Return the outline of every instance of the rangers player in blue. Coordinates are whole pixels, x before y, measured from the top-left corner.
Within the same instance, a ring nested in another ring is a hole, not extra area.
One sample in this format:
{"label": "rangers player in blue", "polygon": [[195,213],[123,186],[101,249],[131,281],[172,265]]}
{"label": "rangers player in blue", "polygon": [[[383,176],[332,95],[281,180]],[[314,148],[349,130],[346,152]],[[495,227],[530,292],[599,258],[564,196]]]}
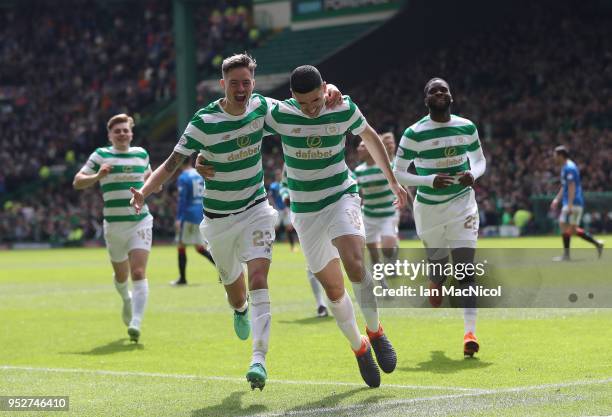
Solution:
{"label": "rangers player in blue", "polygon": [[177,179],[177,183],[179,198],[175,226],[177,234],[176,238],[178,245],[178,256],[179,276],[176,280],[171,282],[172,285],[187,285],[186,272],[187,257],[186,254],[186,245],[191,244],[195,245],[196,251],[213,263],[214,261],[200,232],[199,226],[203,219],[203,198],[205,185],[203,179],[191,165],[191,161],[188,157],[184,161],[181,167],[182,171]]}
{"label": "rangers player in blue", "polygon": [[554,259],[559,261],[570,260],[570,238],[574,234],[592,244],[596,247],[599,256],[600,258],[603,250],[603,242],[597,240],[585,230],[579,227],[584,207],[584,201],[582,192],[580,172],[575,162],[571,160],[568,149],[564,146],[557,146],[554,151],[554,157],[555,163],[561,167],[561,186],[559,191],[551,204],[551,209],[556,210],[560,201],[562,205],[559,221],[559,224],[563,240],[564,252],[562,256]]}

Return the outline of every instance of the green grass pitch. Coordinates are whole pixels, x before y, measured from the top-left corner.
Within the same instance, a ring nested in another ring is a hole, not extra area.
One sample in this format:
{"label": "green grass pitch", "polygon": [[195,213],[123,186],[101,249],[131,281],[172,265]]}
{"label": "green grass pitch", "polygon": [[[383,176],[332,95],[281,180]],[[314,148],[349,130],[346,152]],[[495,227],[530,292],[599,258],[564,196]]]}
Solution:
{"label": "green grass pitch", "polygon": [[[69,395],[70,411],[50,415],[99,416],[530,416],[588,416],[612,414],[612,309],[481,309],[476,331],[482,346],[476,359],[464,360],[462,352],[463,321],[460,309],[383,309],[380,317],[398,353],[398,367],[392,375],[383,374],[381,388],[369,390],[360,378],[355,359],[332,318],[317,320],[302,253],[291,253],[285,244],[276,244],[269,280],[273,317],[268,364],[269,381],[263,391],[251,391],[244,377],[250,358],[250,341],[239,341],[233,332],[231,311],[211,266],[190,247],[188,251],[188,287],[174,288],[167,283],[177,276],[175,247],[154,246],[149,263],[150,296],[142,329],[141,344],[130,344],[120,317],[121,302],[113,287],[111,269],[104,249],[75,249],[0,252],[0,395]],[[560,237],[480,240],[479,247],[560,247]],[[408,241],[402,247],[418,247],[420,242]],[[573,239],[572,246],[589,247]],[[21,412],[17,416],[49,414]],[[358,312],[359,327],[365,324]]]}

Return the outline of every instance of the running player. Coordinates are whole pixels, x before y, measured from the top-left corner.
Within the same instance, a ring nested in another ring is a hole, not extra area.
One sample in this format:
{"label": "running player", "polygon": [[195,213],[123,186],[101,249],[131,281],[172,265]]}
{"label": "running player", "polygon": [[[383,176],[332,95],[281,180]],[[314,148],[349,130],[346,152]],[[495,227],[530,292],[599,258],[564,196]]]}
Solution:
{"label": "running player", "polygon": [[[406,186],[418,186],[413,210],[417,233],[426,248],[429,262],[446,264],[449,259],[449,249],[455,263],[471,264],[474,260],[479,224],[478,210],[472,185],[485,172],[486,164],[476,127],[470,120],[450,114],[452,99],[449,84],[441,78],[431,78],[424,87],[425,103],[430,113],[408,128],[401,139],[396,158],[394,170],[399,181]],[[475,297],[464,297],[464,355],[470,357],[480,349],[475,333],[477,309]],[[428,301],[437,308],[442,302],[441,289],[447,276],[430,276],[430,290],[434,290]],[[472,274],[459,281],[460,287],[474,286],[474,278]],[[417,174],[406,172],[414,161]]]}
{"label": "running player", "polygon": [[590,233],[579,227],[583,212],[584,202],[582,191],[580,173],[578,167],[574,161],[570,159],[569,151],[566,147],[561,145],[554,149],[554,162],[561,167],[561,187],[551,204],[551,209],[556,210],[561,201],[562,207],[559,219],[559,224],[562,234],[564,252],[562,256],[553,259],[560,261],[565,261],[570,260],[570,238],[574,234],[588,242],[594,245],[598,253],[598,257],[601,257],[603,250],[603,242],[595,239]]}
{"label": "running player", "polygon": [[[380,374],[371,352],[372,345],[380,368],[385,372],[392,372],[396,365],[396,354],[380,323],[376,300],[373,291],[373,281],[363,262],[364,230],[356,182],[349,177],[345,157],[345,136],[348,131],[361,136],[376,162],[382,169],[401,207],[406,201],[406,193],[394,177],[384,148],[377,134],[368,124],[357,107],[346,95],[341,105],[332,109],[326,106],[324,98],[326,85],[316,67],[308,65],[296,68],[291,74],[290,83],[293,98],[274,104],[266,118],[267,128],[281,136],[291,202],[292,222],[297,232],[309,267],[323,286],[329,300],[328,304],[342,332],[349,341],[357,359],[362,377],[368,386],[375,387],[380,386]],[[365,319],[368,338],[360,335],[351,300],[345,289],[339,259],[341,259],[351,282]]]}
{"label": "running player", "polygon": [[[224,97],[211,103],[196,113],[169,157],[151,176],[140,190],[132,189],[132,204],[138,210],[144,206],[145,198],[170,178],[185,158],[198,151],[202,154],[213,171],[212,175],[204,175],[205,185],[203,204],[205,208],[204,217],[200,230],[207,241],[221,280],[225,287],[229,302],[234,311],[234,329],[238,337],[244,341],[248,338],[252,327],[253,337],[251,362],[246,377],[252,388],[263,389],[267,376],[265,364],[271,324],[270,303],[267,279],[271,258],[271,247],[275,237],[276,212],[268,203],[264,186],[261,156],[261,144],[264,132],[264,118],[272,100],[253,93],[256,62],[247,54],[238,54],[225,59],[222,64],[222,78],[220,84],[225,93]],[[248,298],[242,265],[246,263],[249,290]],[[251,309],[252,325],[247,311]]]}
{"label": "running player", "polygon": [[[148,152],[140,147],[132,147],[134,120],[126,114],[119,114],[110,118],[107,124],[108,138],[112,146],[97,148],[89,157],[86,163],[74,177],[73,186],[78,190],[89,188],[99,182],[102,190],[104,203],[104,238],[114,272],[114,285],[123,302],[122,319],[128,330],[130,341],[138,342],[141,332],[141,325],[148,296],[148,282],[146,276],[146,268],[152,241],[152,229],[153,219],[146,205],[141,206],[139,213],[135,213],[130,206],[130,187],[141,187],[151,173]],[[132,294],[128,288],[128,276],[132,278]]]}
{"label": "running player", "polygon": [[210,253],[206,248],[206,244],[199,230],[199,226],[203,219],[203,210],[202,201],[204,194],[205,185],[203,179],[191,165],[192,160],[188,158],[184,160],[180,168],[181,172],[177,180],[178,196],[178,205],[175,225],[178,254],[179,278],[171,282],[172,285],[187,285],[186,272],[187,257],[186,254],[186,245],[191,244],[195,245],[196,251],[207,259],[214,265],[214,261]]}

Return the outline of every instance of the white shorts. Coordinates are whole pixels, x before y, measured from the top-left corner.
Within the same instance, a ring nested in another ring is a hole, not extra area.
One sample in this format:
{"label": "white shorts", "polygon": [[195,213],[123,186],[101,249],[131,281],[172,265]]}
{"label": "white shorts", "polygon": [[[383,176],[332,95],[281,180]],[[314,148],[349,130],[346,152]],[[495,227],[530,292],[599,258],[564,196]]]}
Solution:
{"label": "white shorts", "polygon": [[177,238],[176,237],[177,242],[182,244],[187,245],[191,244],[204,246],[206,243],[201,234],[199,224],[184,221],[181,222],[179,232]]}
{"label": "white shorts", "polygon": [[572,206],[572,213],[568,215],[568,206],[564,205],[561,210],[561,213],[559,217],[559,222],[562,223],[579,226],[580,224],[583,212],[583,207],[579,206]]}
{"label": "white shorts", "polygon": [[396,212],[396,214],[388,217],[371,217],[364,215],[363,218],[365,227],[366,243],[376,243],[380,242],[382,236],[386,236],[397,237],[398,233],[399,213]]}
{"label": "white shorts", "polygon": [[289,208],[285,208],[285,209],[277,211],[278,215],[277,221],[276,223],[276,227],[284,227],[291,226],[290,213],[290,212]]}
{"label": "white shorts", "polygon": [[338,201],[315,213],[291,213],[291,219],[299,238],[302,249],[306,258],[309,269],[314,273],[320,272],[330,261],[339,257],[339,253],[336,247],[332,244],[332,240],[338,237],[348,235],[357,235],[365,238],[365,234],[361,211],[361,198],[355,194],[346,194]]}
{"label": "white shorts", "polygon": [[441,259],[449,255],[449,249],[460,248],[476,248],[479,226],[479,215],[474,190],[468,192],[446,203],[434,205],[424,204],[415,199],[414,204],[414,215],[417,234],[427,249],[429,259]]}
{"label": "white shorts", "polygon": [[243,263],[259,258],[272,259],[272,244],[275,238],[275,227],[277,213],[266,200],[240,213],[220,218],[211,219],[206,216],[200,226],[200,230],[203,237],[209,244],[209,249],[214,260],[221,280],[224,285],[229,285],[236,281],[243,271]]}
{"label": "white shorts", "polygon": [[110,223],[106,221],[103,222],[104,237],[111,261],[117,263],[127,260],[129,252],[135,249],[151,250],[152,240],[152,235],[153,217],[150,215],[145,218],[137,222],[114,222]]}

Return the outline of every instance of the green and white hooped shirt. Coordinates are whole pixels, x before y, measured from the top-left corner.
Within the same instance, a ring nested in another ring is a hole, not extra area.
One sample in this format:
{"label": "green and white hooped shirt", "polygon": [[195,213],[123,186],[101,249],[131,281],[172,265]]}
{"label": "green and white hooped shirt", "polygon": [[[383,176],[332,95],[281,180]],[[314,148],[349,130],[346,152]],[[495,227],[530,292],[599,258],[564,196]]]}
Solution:
{"label": "green and white hooped shirt", "polygon": [[151,168],[147,151],[141,147],[131,147],[126,151],[120,151],[111,146],[96,149],[89,157],[81,172],[88,175],[97,173],[103,164],[108,164],[112,166],[111,172],[99,181],[103,193],[104,207],[103,212],[104,220],[110,223],[123,222],[137,222],[149,216],[148,206],[145,204],[140,213],[136,214],[134,209],[130,205],[131,194],[130,187],[138,189],[144,185],[144,178],[146,173],[151,172]]}
{"label": "green and white hooped shirt", "polygon": [[195,114],[173,151],[188,156],[195,152],[200,152],[215,169],[215,177],[205,180],[203,204],[207,211],[219,214],[230,214],[243,211],[256,200],[266,196],[262,164],[261,147],[264,134],[264,120],[272,101],[258,94],[252,94],[244,114],[235,116],[224,111],[219,100],[213,102]]}
{"label": "green and white hooped shirt", "polygon": [[356,176],[363,198],[363,205],[362,210],[364,215],[370,217],[388,217],[393,216],[398,212],[392,204],[395,200],[395,196],[391,190],[388,182],[381,169],[376,165],[369,165],[364,162],[355,168],[354,173]]}
{"label": "green and white hooped shirt", "polygon": [[349,131],[357,135],[365,130],[367,123],[358,108],[348,96],[344,96],[341,104],[332,109],[325,107],[317,117],[312,118],[303,114],[297,101],[292,99],[274,103],[266,119],[266,130],[281,135],[285,164],[287,171],[287,186],[291,200],[291,210],[295,213],[315,213],[336,202],[346,193],[357,193],[357,182],[352,179],[345,161],[345,135]]}
{"label": "green and white hooped shirt", "polygon": [[[396,154],[395,165],[395,170],[407,171],[410,164],[414,162],[417,174],[423,176],[442,173],[453,175],[471,169],[467,153],[478,150],[481,146],[476,126],[469,120],[452,114],[450,121],[442,123],[433,121],[428,115],[408,128],[403,134]],[[470,191],[472,187],[465,187],[459,183],[455,183],[446,188],[436,189],[426,186],[418,186],[416,198],[420,203],[431,205],[446,203]]]}

